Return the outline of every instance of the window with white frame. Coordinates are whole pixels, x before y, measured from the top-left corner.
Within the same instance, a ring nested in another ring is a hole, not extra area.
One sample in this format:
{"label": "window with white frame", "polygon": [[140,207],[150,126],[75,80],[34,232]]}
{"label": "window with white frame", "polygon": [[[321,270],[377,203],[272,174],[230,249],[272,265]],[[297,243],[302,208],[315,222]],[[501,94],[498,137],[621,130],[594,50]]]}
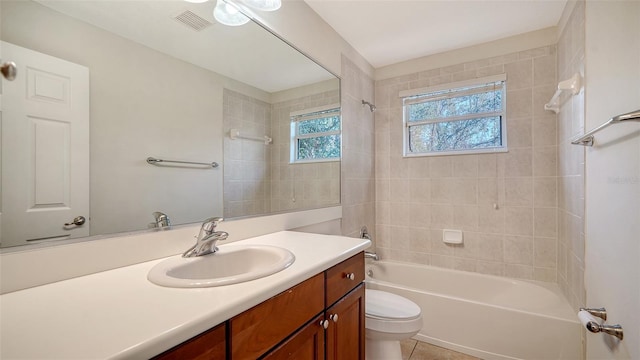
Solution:
{"label": "window with white frame", "polygon": [[505,74],[492,77],[461,82],[416,90],[404,91],[399,94],[403,98],[404,120],[404,156],[420,156],[480,153],[506,151],[505,92]]}
{"label": "window with white frame", "polygon": [[291,162],[296,163],[311,162],[334,161],[339,160],[341,156],[341,117],[339,104],[332,105],[299,111],[290,114],[291,124]]}

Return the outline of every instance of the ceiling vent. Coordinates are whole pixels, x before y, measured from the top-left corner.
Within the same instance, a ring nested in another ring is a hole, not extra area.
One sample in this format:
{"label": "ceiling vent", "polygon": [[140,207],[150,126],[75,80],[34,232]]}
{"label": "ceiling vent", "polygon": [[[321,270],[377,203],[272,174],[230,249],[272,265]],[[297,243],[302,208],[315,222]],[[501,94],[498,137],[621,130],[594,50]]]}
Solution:
{"label": "ceiling vent", "polygon": [[212,25],[212,23],[205,19],[188,10],[187,10],[174,17],[175,20],[183,24],[196,31],[200,31]]}

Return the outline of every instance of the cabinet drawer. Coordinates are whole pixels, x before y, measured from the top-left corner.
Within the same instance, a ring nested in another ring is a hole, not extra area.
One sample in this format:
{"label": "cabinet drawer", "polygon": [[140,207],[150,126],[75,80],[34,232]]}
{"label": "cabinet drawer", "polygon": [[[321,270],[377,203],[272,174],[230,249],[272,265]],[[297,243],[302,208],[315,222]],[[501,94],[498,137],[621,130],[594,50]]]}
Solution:
{"label": "cabinet drawer", "polygon": [[362,282],[364,281],[364,255],[362,252],[334,266],[326,271],[326,289],[325,296],[326,306],[329,306],[339,299]]}
{"label": "cabinet drawer", "polygon": [[233,318],[229,322],[231,359],[256,359],[273,347],[306,323],[324,309],[324,277],[322,273],[311,278]]}
{"label": "cabinet drawer", "polygon": [[198,360],[221,359],[225,359],[226,348],[225,337],[226,339],[225,324],[223,323],[165,352],[151,359],[154,360],[172,360],[191,359]]}

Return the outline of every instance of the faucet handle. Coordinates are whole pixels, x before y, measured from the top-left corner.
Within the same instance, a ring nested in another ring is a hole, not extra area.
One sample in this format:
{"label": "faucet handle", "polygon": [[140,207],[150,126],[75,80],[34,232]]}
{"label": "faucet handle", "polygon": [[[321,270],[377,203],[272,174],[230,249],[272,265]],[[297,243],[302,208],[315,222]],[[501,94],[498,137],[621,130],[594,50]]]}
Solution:
{"label": "faucet handle", "polygon": [[221,217],[212,217],[203,221],[202,228],[204,230],[208,232],[213,232],[217,226],[217,224],[225,220]]}

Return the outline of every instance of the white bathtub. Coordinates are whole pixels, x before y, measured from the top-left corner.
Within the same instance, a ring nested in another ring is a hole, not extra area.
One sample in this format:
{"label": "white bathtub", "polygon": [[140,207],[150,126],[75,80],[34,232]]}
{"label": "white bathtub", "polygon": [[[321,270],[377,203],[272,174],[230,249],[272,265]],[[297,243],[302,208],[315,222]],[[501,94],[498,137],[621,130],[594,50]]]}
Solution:
{"label": "white bathtub", "polygon": [[366,268],[368,274],[366,282],[368,288],[388,291],[405,297],[420,305],[423,315],[423,327],[415,339],[485,359],[530,359],[534,360],[553,359],[582,359],[581,328],[575,313],[554,285],[540,285],[536,283],[435,267],[383,261],[367,261]]}

